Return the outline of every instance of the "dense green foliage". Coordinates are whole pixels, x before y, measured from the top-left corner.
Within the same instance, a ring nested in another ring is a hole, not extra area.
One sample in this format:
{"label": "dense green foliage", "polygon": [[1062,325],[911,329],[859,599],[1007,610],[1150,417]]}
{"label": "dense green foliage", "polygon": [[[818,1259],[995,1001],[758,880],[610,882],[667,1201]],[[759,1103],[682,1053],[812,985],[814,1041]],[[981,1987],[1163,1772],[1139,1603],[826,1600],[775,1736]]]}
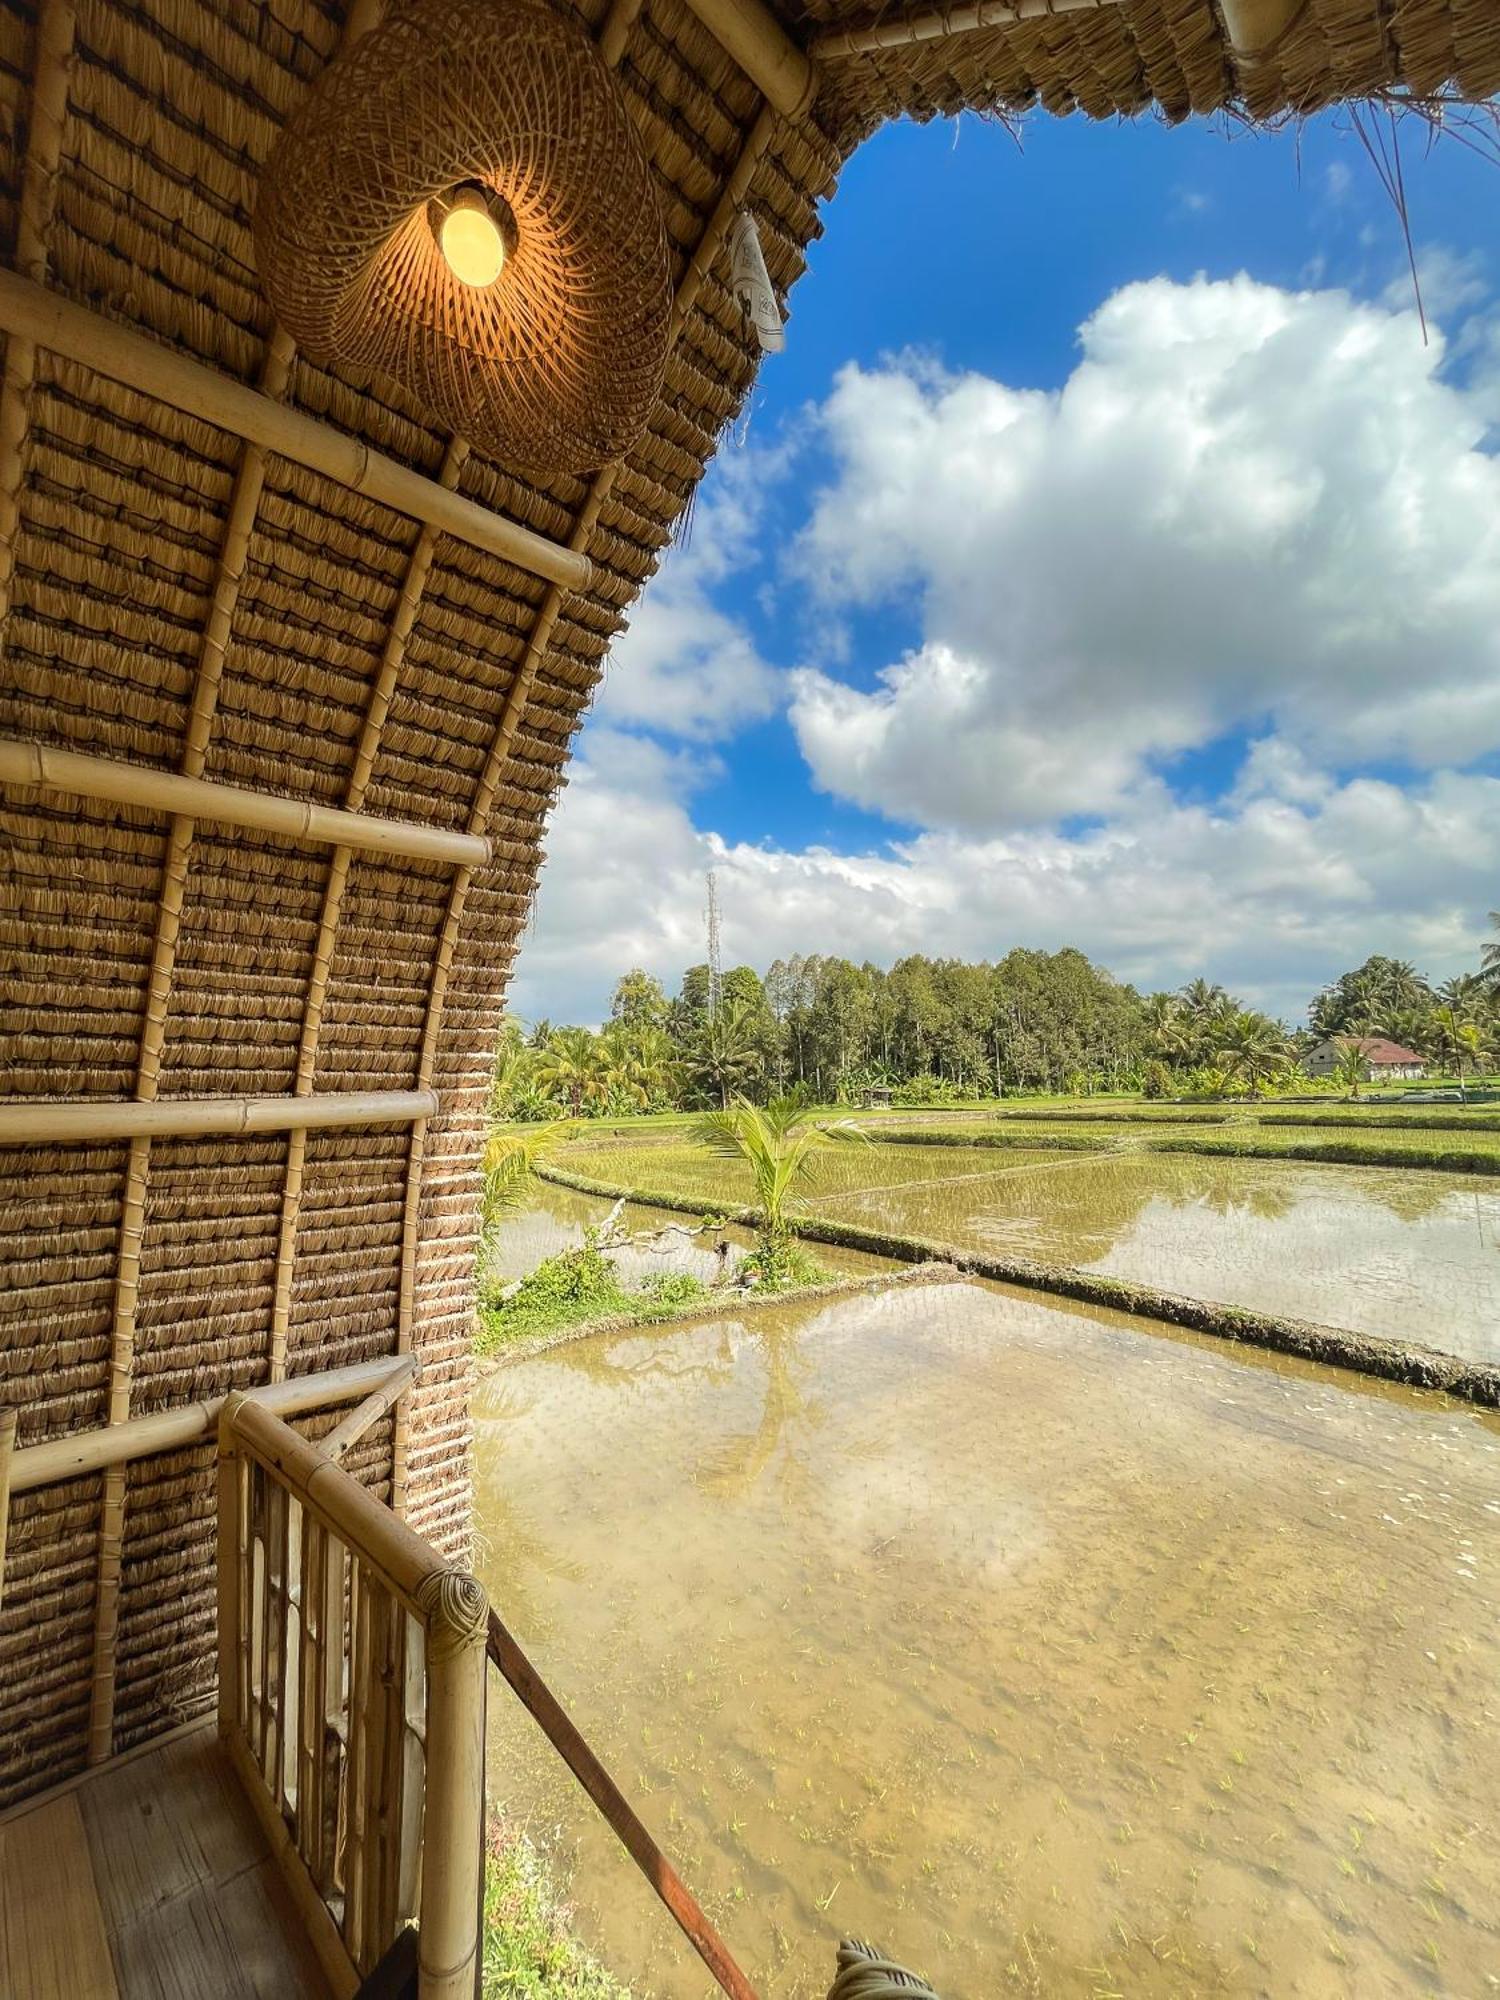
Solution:
{"label": "dense green foliage", "polygon": [[569,1912],[557,1899],[541,1856],[523,1832],[492,1824],[486,1844],[483,1914],[482,2000],[629,2000],[628,1990],[616,1982],[583,1947],[571,1929]]}
{"label": "dense green foliage", "polygon": [[[859,1103],[872,1091],[889,1091],[898,1106],[938,1106],[1015,1094],[1137,1092],[1154,1099],[1257,1096],[1310,1088],[1297,1060],[1327,1036],[1382,1034],[1417,1050],[1444,1075],[1471,1078],[1500,1050],[1500,948],[1487,944],[1480,970],[1437,988],[1406,962],[1376,956],[1330,985],[1312,1001],[1310,1029],[1293,1032],[1202,978],[1173,993],[1140,994],[1072,949],[1049,953],[1015,949],[997,962],[974,964],[911,955],[888,970],[821,955],[775,961],[763,979],[746,965],[727,971],[711,1006],[707,967],[689,967],[675,998],[642,969],[627,971],[616,987],[610,1020],[599,1033],[577,1026],[506,1023],[496,1061],[495,1116],[526,1120],[730,1106],[739,1097],[762,1104],[799,1087],[820,1103]],[[1334,1088],[1356,1097],[1366,1080],[1359,1060],[1343,1061]]]}
{"label": "dense green foliage", "polygon": [[477,1352],[490,1355],[510,1344],[615,1319],[645,1324],[677,1314],[709,1295],[707,1286],[690,1274],[669,1271],[649,1280],[637,1291],[622,1285],[608,1256],[591,1235],[582,1245],[545,1260],[503,1296],[493,1286],[481,1290]]}

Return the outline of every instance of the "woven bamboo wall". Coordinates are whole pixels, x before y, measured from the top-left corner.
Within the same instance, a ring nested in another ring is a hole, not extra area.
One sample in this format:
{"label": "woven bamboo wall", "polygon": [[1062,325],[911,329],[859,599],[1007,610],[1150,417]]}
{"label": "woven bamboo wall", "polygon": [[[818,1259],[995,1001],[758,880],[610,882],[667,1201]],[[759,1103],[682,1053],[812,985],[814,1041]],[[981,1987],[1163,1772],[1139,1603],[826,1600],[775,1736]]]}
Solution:
{"label": "woven bamboo wall", "polygon": [[[346,381],[296,359],[277,341],[252,268],[249,223],[258,171],[281,124],[340,43],[343,7],[290,0],[0,0],[0,233],[7,262],[592,558],[595,587],[552,604],[540,580],[51,354],[10,344],[0,402],[0,640],[0,734],[490,837],[495,859],[473,876],[35,793],[0,792],[5,1091],[23,1099],[436,1088],[443,1109],[427,1126],[0,1151],[1,1394],[22,1407],[22,1445],[265,1379],[418,1347],[425,1365],[407,1419],[372,1432],[355,1466],[444,1546],[467,1536],[467,1383],[477,1168],[490,1048],[572,734],[627,608],[666,545],[755,365],[718,259],[701,284],[687,273],[762,110],[758,93],[679,0],[647,0],[625,35],[620,75],[659,183],[684,323],[650,432],[614,478],[529,486],[440,433],[389,384]],[[0,1803],[202,1707],[210,1691],[212,1489],[206,1447],[25,1495],[15,1504],[0,1633]],[[1039,102],[1058,110],[1212,109],[1235,87],[1208,0],[1130,0],[1120,9],[841,66],[805,121],[776,120],[747,184],[776,285],[791,288],[844,155],[884,115]],[[1500,83],[1493,0],[1316,0],[1256,89],[1262,112],[1415,73],[1456,76],[1475,94]],[[781,11],[797,35],[872,13],[818,0]]]}

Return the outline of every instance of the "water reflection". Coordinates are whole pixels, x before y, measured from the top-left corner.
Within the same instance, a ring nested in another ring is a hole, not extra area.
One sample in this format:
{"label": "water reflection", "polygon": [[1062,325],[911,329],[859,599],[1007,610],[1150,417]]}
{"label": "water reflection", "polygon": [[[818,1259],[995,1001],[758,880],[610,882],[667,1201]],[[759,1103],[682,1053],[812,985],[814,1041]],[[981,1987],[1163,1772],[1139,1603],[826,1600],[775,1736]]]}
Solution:
{"label": "water reflection", "polygon": [[1465,1176],[1403,1170],[1127,1153],[943,1184],[839,1194],[818,1204],[823,1212],[876,1227],[983,1250],[1010,1251],[1094,1268],[1167,1291],[1413,1340],[1475,1358],[1500,1359],[1500,1193]]}
{"label": "water reflection", "polygon": [[[1500,1965],[1496,1801],[1500,1796],[1500,1611],[1494,1551],[1500,1520],[1500,1430],[1490,1416],[1407,1391],[976,1285],[955,1283],[582,1343],[512,1365],[484,1386],[477,1409],[478,1513],[491,1532],[484,1581],[723,1923],[761,1990],[784,2000],[826,1993],[839,1930],[871,1933],[926,1969],[946,1995],[1342,1995],[1481,1994]],[[635,1991],[685,2000],[706,1990],[613,1845],[512,1703],[492,1703],[491,1796],[556,1835],[583,1928]]]}

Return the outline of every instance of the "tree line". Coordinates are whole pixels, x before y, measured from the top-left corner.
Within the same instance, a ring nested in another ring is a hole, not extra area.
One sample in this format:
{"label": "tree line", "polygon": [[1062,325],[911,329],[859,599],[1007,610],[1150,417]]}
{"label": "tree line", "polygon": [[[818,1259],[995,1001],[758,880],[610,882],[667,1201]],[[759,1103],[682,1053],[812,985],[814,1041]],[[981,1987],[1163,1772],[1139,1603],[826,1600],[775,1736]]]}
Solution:
{"label": "tree line", "polygon": [[[497,1053],[493,1107],[498,1117],[615,1116],[637,1111],[725,1106],[740,1098],[762,1103],[796,1089],[819,1103],[859,1102],[874,1090],[890,1090],[894,1102],[916,1105],[1013,1094],[1141,1091],[1150,1096],[1229,1096],[1306,1085],[1299,1059],[1329,1037],[1385,1036],[1418,1052],[1441,1074],[1480,1072],[1500,1044],[1500,913],[1491,913],[1495,932],[1474,972],[1437,985],[1406,961],[1377,955],[1324,987],[1311,1004],[1308,1029],[1292,1030],[1203,978],[1173,992],[1139,993],[1071,947],[1052,953],[1015,948],[999,961],[975,963],[913,955],[886,969],[833,956],[799,955],[775,961],[763,977],[743,964],[727,971],[713,991],[708,965],[688,967],[675,996],[643,969],[628,970],[615,986],[609,1022],[601,1029],[506,1019]],[[1365,1070],[1356,1048],[1346,1052],[1336,1080],[1357,1091]]]}

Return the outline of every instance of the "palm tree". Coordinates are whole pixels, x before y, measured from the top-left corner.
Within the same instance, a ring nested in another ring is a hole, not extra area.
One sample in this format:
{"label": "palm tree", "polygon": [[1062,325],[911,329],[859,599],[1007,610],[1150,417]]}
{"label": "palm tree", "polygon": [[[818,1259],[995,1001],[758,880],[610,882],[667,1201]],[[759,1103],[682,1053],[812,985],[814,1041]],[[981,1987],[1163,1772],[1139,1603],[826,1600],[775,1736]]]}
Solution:
{"label": "palm tree", "polygon": [[[1483,943],[1481,947],[1481,968],[1478,976],[1490,989],[1500,988],[1500,935]],[[1492,930],[1500,934],[1500,911],[1491,910],[1488,914],[1488,920]]]}
{"label": "palm tree", "polygon": [[611,1090],[623,1095],[643,1109],[670,1092],[678,1067],[675,1045],[664,1029],[654,1024],[631,1024],[622,1020],[611,1023],[600,1035],[601,1053]]}
{"label": "palm tree", "polygon": [[597,1038],[586,1028],[566,1027],[553,1030],[544,1046],[534,1056],[534,1072],[538,1081],[551,1095],[568,1104],[575,1116],[581,1116],[586,1102],[604,1104],[610,1095],[608,1073]]}
{"label": "palm tree", "polygon": [[1369,1080],[1369,1066],[1362,1039],[1357,1037],[1341,1038],[1338,1055],[1330,1074],[1331,1080],[1348,1092],[1351,1098],[1357,1101],[1363,1084]]}
{"label": "palm tree", "polygon": [[1466,1102],[1464,1075],[1466,1065],[1477,1071],[1485,1058],[1486,1050],[1482,1032],[1474,1022],[1463,1020],[1456,1009],[1448,1004],[1434,1008],[1429,1033],[1429,1043],[1432,1053],[1445,1069],[1451,1064],[1456,1074],[1461,1100]]}
{"label": "palm tree", "polygon": [[1246,1010],[1237,1010],[1216,1024],[1216,1053],[1227,1069],[1243,1078],[1251,1095],[1258,1095],[1264,1086],[1284,1075],[1291,1061],[1281,1029],[1262,1015]]}
{"label": "palm tree", "polygon": [[689,1058],[694,1080],[717,1091],[722,1111],[729,1108],[731,1099],[758,1076],[762,1067],[758,1022],[752,1009],[744,1001],[728,999],[702,1024],[693,1041]]}
{"label": "palm tree", "polygon": [[825,1125],[804,1120],[804,1099],[796,1092],[757,1108],[741,1095],[729,1106],[701,1117],[694,1132],[698,1141],[718,1156],[743,1161],[750,1169],[759,1219],[759,1248],[762,1283],[783,1283],[788,1273],[788,1255],[791,1233],[787,1206],[796,1188],[814,1178],[820,1152],[840,1142],[867,1142],[865,1131],[848,1119]]}

